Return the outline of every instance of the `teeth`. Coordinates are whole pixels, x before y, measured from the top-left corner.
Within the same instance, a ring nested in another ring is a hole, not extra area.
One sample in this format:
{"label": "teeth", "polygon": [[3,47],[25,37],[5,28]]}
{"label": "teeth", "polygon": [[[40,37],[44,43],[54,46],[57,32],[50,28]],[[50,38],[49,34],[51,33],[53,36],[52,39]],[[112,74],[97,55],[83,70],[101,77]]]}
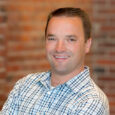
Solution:
{"label": "teeth", "polygon": [[67,56],[54,56],[57,58],[67,58]]}

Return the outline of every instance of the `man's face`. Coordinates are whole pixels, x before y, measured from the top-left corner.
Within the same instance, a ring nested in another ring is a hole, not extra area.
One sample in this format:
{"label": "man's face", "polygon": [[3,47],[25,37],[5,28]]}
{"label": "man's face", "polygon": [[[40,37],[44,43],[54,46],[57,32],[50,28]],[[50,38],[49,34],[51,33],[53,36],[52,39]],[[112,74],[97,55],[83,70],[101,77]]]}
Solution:
{"label": "man's face", "polygon": [[76,71],[82,71],[84,67],[84,60],[85,54],[89,52],[91,41],[91,39],[87,40],[87,42],[85,42],[84,33],[82,22],[80,18],[78,17],[65,17],[59,16],[61,17],[53,17],[49,22],[46,35],[46,51],[47,57],[49,61],[53,72],[60,75],[65,75],[73,72],[76,73],[78,72]]}

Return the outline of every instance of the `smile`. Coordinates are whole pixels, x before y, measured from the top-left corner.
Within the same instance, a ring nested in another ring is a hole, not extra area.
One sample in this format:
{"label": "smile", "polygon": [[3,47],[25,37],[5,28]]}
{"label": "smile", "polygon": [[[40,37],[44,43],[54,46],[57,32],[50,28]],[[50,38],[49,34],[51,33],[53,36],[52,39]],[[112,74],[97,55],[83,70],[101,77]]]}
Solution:
{"label": "smile", "polygon": [[69,57],[67,56],[55,56],[53,57],[57,60],[65,60]]}
{"label": "smile", "polygon": [[53,56],[56,58],[68,58],[68,56]]}

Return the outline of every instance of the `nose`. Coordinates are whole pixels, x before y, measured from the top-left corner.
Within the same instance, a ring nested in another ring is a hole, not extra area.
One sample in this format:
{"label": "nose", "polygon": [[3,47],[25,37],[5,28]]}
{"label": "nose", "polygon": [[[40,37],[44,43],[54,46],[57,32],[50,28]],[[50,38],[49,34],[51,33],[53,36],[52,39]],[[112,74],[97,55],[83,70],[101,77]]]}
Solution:
{"label": "nose", "polygon": [[56,47],[56,51],[59,52],[64,52],[66,48],[65,45],[64,41],[60,40],[61,41],[57,41]]}

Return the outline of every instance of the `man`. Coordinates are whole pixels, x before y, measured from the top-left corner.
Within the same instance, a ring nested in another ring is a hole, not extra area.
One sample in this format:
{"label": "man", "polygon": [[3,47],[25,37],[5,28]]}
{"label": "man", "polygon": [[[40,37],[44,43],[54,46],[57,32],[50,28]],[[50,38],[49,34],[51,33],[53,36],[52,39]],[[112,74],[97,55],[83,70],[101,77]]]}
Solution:
{"label": "man", "polygon": [[109,110],[108,101],[105,95],[96,85],[90,77],[89,70],[88,66],[84,66],[84,62],[85,56],[89,51],[91,46],[91,25],[88,17],[86,13],[82,10],[78,8],[61,8],[54,11],[49,14],[45,32],[46,44],[46,49],[47,57],[51,66],[51,70],[47,72],[31,74],[17,82],[14,88],[11,92],[0,114],[7,115],[63,115],[109,115]]}

